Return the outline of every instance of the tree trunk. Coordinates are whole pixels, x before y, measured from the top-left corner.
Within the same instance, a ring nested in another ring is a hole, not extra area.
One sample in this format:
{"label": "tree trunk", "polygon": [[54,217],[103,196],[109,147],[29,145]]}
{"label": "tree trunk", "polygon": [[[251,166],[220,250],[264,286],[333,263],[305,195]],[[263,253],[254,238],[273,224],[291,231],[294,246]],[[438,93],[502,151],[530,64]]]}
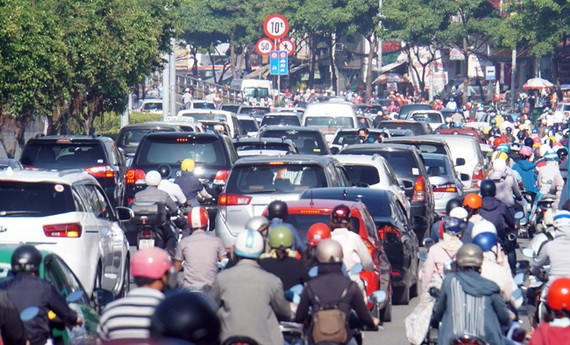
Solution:
{"label": "tree trunk", "polygon": [[311,60],[309,78],[308,83],[308,87],[312,89],[313,87],[314,89],[315,72],[316,64],[316,46],[317,48],[316,40],[314,36],[311,36],[310,40],[311,52]]}
{"label": "tree trunk", "polygon": [[463,38],[463,53],[465,58],[464,63],[464,69],[463,73],[464,73],[463,91],[462,104],[464,105],[468,102],[468,98],[469,88],[470,81],[468,73],[469,57],[467,38]]}
{"label": "tree trunk", "polygon": [[232,73],[232,78],[235,79],[237,74],[236,73],[236,65],[235,46],[233,40],[233,35],[230,35],[230,62]]}
{"label": "tree trunk", "polygon": [[331,85],[336,95],[337,92],[337,81],[336,68],[334,54],[335,45],[335,41],[332,37],[332,36],[333,35],[329,36],[328,42],[330,54],[331,79]]}
{"label": "tree trunk", "polygon": [[376,46],[375,43],[379,42],[378,41],[373,39],[373,35],[371,35],[366,37],[366,38],[369,43],[369,50],[367,58],[368,60],[366,72],[365,76],[366,86],[366,99],[367,101],[371,99],[372,95],[372,61],[374,54]]}

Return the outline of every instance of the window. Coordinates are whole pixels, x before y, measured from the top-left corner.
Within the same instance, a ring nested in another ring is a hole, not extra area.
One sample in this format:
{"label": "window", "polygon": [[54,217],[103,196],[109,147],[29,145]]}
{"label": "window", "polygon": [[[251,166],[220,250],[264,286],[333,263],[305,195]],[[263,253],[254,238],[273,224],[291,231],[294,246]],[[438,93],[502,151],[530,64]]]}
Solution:
{"label": "window", "polygon": [[[47,255],[44,260],[44,279],[52,283],[57,290],[61,293],[64,298],[67,298],[72,292],[79,291],[84,291],[76,276],[63,260],[54,255]],[[89,304],[89,300],[84,293],[82,297],[77,303],[85,304]]]}
{"label": "window", "polygon": [[[331,214],[320,214],[289,214],[287,217],[287,222],[293,225],[298,232],[300,237],[306,242],[307,232],[309,227],[318,222],[321,222],[327,224],[331,221]],[[360,226],[360,220],[355,217],[351,217],[352,231],[358,234]]]}
{"label": "window", "polygon": [[23,165],[59,170],[77,168],[84,168],[106,163],[107,161],[103,148],[99,142],[83,143],[59,143],[39,140],[27,144],[21,159]]}
{"label": "window", "polygon": [[78,189],[83,197],[87,206],[89,212],[93,213],[97,218],[105,219],[112,221],[113,219],[112,211],[107,202],[102,191],[97,187],[93,185],[88,184],[78,185]]}
{"label": "window", "polygon": [[179,166],[180,162],[187,158],[191,158],[198,164],[206,164],[222,166],[226,166],[226,160],[222,150],[221,144],[218,138],[204,138],[204,140],[199,140],[183,142],[176,142],[176,138],[169,138],[169,141],[155,140],[147,140],[143,142],[143,146],[140,150],[138,157],[137,165],[149,165],[168,164],[172,166]]}
{"label": "window", "polygon": [[289,116],[279,115],[265,115],[262,120],[261,122],[261,126],[270,125],[282,125],[299,126],[301,125],[298,116],[294,115]]}
{"label": "window", "polygon": [[328,153],[327,145],[318,131],[297,131],[293,130],[289,131],[285,130],[271,130],[262,132],[261,137],[276,138],[284,138],[292,140],[297,147],[300,154],[318,154],[323,155]]}
{"label": "window", "polygon": [[71,193],[71,186],[62,184],[46,182],[28,182],[2,181],[0,184],[0,211],[7,213],[2,217],[43,217],[76,211],[76,206]]}
{"label": "window", "polygon": [[363,183],[368,185],[372,185],[380,183],[380,177],[377,169],[375,166],[365,165],[345,165],[345,168],[351,182],[356,185],[356,184]]}
{"label": "window", "polygon": [[396,151],[392,152],[388,151],[380,151],[379,154],[386,159],[391,166],[397,176],[404,177],[413,177],[419,175],[419,170],[414,154],[410,151]]}
{"label": "window", "polygon": [[305,126],[324,127],[333,127],[350,128],[354,128],[356,125],[352,117],[346,117],[324,116],[317,116],[313,117],[306,117],[305,122]]}
{"label": "window", "polygon": [[256,132],[258,131],[257,122],[253,119],[243,119],[239,120],[239,122],[240,125],[243,130],[242,134],[247,134],[247,132]]}

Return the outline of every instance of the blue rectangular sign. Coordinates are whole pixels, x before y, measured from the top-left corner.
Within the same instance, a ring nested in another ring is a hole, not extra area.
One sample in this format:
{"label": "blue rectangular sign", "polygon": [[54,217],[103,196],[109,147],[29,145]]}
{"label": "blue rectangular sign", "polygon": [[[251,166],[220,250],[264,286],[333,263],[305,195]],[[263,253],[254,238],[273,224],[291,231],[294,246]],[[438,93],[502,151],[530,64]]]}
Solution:
{"label": "blue rectangular sign", "polygon": [[270,70],[270,74],[273,75],[279,75],[279,51],[273,50],[269,53]]}

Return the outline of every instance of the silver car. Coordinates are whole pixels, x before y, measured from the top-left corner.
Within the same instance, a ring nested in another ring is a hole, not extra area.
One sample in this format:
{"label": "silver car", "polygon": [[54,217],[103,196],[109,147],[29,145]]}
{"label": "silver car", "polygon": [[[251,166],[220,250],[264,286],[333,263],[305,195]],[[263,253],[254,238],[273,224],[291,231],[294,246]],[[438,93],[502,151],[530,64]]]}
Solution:
{"label": "silver car", "polygon": [[[445,215],[447,202],[452,199],[455,198],[462,200],[464,194],[463,189],[463,184],[454,169],[449,157],[444,154],[421,153],[424,160],[432,189],[434,198],[435,212],[440,216]],[[463,178],[468,179],[468,176],[462,176]]]}
{"label": "silver car", "polygon": [[221,238],[226,247],[232,246],[238,233],[242,231],[248,219],[252,217],[261,215],[268,204],[274,200],[290,201],[299,199],[299,195],[308,188],[323,187],[337,187],[352,186],[343,166],[332,157],[305,155],[292,155],[284,157],[278,157],[264,156],[243,158],[237,161],[230,172],[224,191],[218,198],[218,212],[216,216],[216,235]]}

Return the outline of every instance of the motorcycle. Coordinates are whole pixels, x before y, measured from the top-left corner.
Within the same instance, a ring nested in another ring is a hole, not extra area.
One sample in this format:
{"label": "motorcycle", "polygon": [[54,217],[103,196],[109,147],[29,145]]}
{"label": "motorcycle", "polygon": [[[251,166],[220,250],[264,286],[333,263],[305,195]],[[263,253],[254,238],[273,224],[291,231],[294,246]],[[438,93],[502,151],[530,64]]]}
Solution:
{"label": "motorcycle", "polygon": [[[550,266],[547,266],[542,267],[539,276],[529,275],[525,284],[527,299],[531,308],[529,308],[528,313],[531,325],[537,325],[542,320],[546,314],[545,302],[546,296],[546,292],[545,285],[548,280]],[[521,250],[524,256],[533,259],[537,256],[537,254],[545,243],[550,240],[543,232],[534,237],[530,247],[524,248]]]}
{"label": "motorcycle", "polygon": [[146,248],[157,247],[169,250],[174,248],[165,248],[166,246],[163,231],[172,231],[178,238],[178,230],[171,222],[166,207],[163,203],[155,202],[134,202],[131,206],[134,216],[130,221],[137,229],[137,249],[142,249]]}
{"label": "motorcycle", "polygon": [[523,196],[522,200],[515,204],[516,214],[522,211],[522,215],[520,215],[519,219],[516,219],[518,229],[520,238],[530,238],[534,233],[531,234],[529,230],[529,224],[531,220],[532,216],[532,212],[533,200],[532,194],[527,192],[522,192]]}
{"label": "motorcycle", "polygon": [[535,201],[535,205],[533,206],[534,212],[532,216],[530,224],[533,226],[528,230],[531,236],[536,233],[544,232],[548,227],[552,225],[553,218],[554,212],[552,208],[555,198],[550,196],[546,196],[537,201]]}

